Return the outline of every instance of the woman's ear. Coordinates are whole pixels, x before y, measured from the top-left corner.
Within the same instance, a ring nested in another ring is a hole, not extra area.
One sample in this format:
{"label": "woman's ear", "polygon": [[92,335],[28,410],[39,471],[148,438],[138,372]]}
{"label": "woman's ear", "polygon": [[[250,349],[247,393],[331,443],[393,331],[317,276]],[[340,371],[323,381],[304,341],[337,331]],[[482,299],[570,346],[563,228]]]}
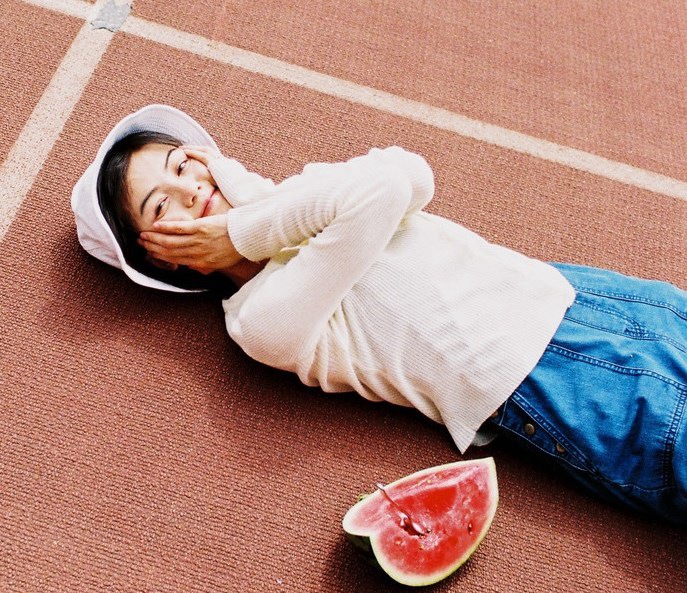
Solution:
{"label": "woman's ear", "polygon": [[179,265],[162,260],[152,256],[148,251],[145,258],[147,262],[151,264],[164,270],[171,271],[175,271],[178,269]]}

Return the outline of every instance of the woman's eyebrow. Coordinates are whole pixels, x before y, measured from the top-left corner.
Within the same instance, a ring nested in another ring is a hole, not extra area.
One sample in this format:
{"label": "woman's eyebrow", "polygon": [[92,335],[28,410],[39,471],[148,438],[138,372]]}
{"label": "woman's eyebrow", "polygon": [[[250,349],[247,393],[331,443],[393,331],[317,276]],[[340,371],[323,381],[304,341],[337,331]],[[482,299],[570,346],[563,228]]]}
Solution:
{"label": "woman's eyebrow", "polygon": [[[156,186],[150,190],[144,198],[140,206],[140,214],[143,215],[144,208],[146,203],[151,196],[159,188]],[[178,147],[172,147],[167,153],[164,166],[164,170],[166,170],[168,166],[169,160],[171,153]]]}

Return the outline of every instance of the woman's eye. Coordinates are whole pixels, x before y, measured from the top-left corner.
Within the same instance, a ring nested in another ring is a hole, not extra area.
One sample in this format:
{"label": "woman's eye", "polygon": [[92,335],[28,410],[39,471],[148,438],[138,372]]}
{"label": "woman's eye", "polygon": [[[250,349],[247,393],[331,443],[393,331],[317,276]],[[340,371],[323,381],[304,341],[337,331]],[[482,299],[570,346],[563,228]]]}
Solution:
{"label": "woman's eye", "polygon": [[155,209],[155,217],[156,219],[160,217],[166,204],[168,198],[163,198],[165,199],[160,200]]}
{"label": "woman's eye", "polygon": [[188,162],[187,158],[186,160],[183,160],[179,165],[177,171],[178,175],[180,175],[185,168]]}

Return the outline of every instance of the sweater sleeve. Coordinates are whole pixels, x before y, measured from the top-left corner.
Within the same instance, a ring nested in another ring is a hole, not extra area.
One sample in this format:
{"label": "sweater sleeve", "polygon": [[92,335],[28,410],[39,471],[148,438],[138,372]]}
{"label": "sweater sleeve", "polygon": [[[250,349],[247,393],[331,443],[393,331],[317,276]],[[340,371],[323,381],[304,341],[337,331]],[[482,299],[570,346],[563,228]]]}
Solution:
{"label": "sweater sleeve", "polygon": [[250,295],[228,329],[233,336],[240,336],[240,344],[249,355],[260,361],[277,366],[280,360],[296,360],[319,335],[347,292],[379,256],[405,217],[421,209],[432,197],[434,186],[432,171],[423,158],[395,146],[384,150],[374,149],[366,155],[341,163],[307,165],[301,174],[288,179],[274,188],[271,196],[256,203],[233,209],[228,215],[228,229],[237,250],[249,259],[258,261],[275,256],[284,248],[299,247],[298,254],[272,273]]}
{"label": "sweater sleeve", "polygon": [[275,185],[271,179],[264,178],[256,173],[247,171],[245,167],[237,160],[225,157],[220,155],[210,161],[208,167],[220,190],[231,205],[235,208],[261,200],[272,195]]}

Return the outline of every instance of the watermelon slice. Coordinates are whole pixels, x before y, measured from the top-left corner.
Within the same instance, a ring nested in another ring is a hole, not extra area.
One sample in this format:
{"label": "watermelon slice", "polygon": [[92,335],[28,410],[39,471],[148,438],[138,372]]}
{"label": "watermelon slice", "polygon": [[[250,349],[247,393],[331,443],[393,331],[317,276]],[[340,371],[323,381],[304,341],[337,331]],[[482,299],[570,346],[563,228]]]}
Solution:
{"label": "watermelon slice", "polygon": [[498,489],[494,460],[490,458],[456,462],[422,470],[385,486],[379,485],[375,493],[362,497],[343,517],[343,528],[353,543],[372,556],[379,565],[391,578],[404,585],[419,586],[432,584],[450,575],[470,557],[486,534],[492,522],[498,502]]}

